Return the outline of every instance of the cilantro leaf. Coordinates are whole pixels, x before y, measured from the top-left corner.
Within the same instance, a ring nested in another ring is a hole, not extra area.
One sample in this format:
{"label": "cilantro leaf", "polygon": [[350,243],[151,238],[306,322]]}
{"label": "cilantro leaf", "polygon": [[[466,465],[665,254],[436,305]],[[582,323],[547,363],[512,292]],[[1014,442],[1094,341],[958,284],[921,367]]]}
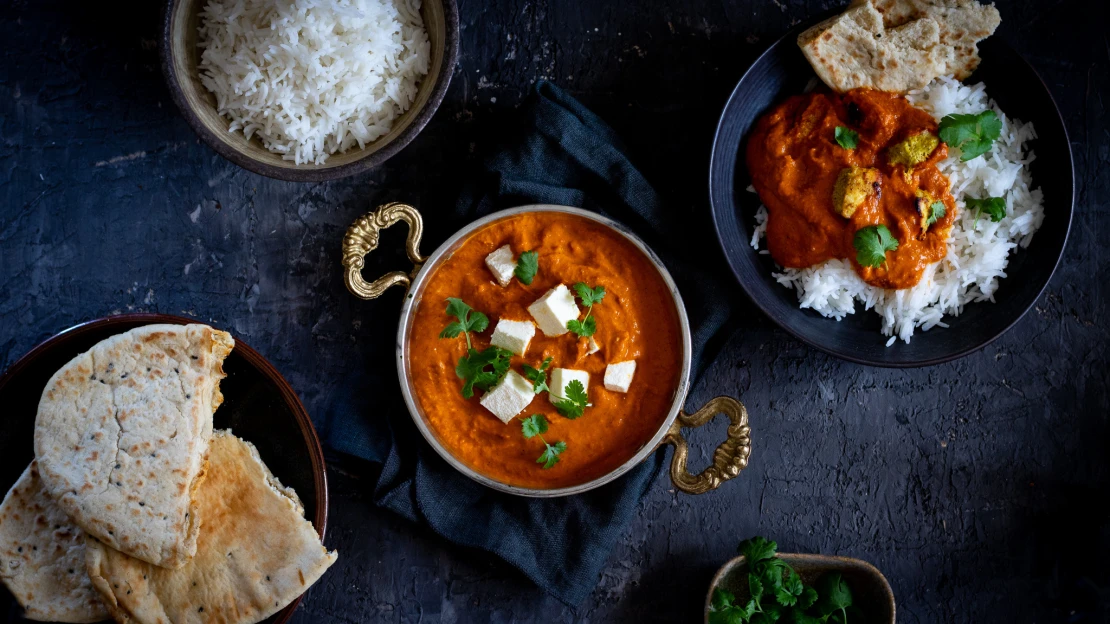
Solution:
{"label": "cilantro leaf", "polygon": [[581,337],[592,337],[596,331],[596,322],[595,318],[591,316],[582,321],[574,320],[568,321],[567,326],[568,329]]}
{"label": "cilantro leaf", "polygon": [[803,610],[807,609],[814,604],[818,597],[817,591],[811,587],[805,587],[801,595],[798,597],[797,608]]}
{"label": "cilantro leaf", "polygon": [[544,433],[548,430],[548,423],[544,415],[538,413],[530,416],[522,421],[522,433],[527,440]]}
{"label": "cilantro leaf", "polygon": [[498,383],[505,375],[509,369],[512,353],[499,347],[491,346],[480,352],[473,348],[468,349],[467,354],[458,360],[456,368],[456,375],[465,382],[461,392],[464,397],[468,399],[473,397],[474,389],[488,390]]}
{"label": "cilantro leaf", "polygon": [[763,595],[763,586],[759,579],[759,577],[754,574],[749,573],[748,575],[749,591],[752,598],[757,600]]}
{"label": "cilantro leaf", "polygon": [[567,449],[565,442],[559,441],[553,445],[545,443],[546,449],[535,462],[542,464],[544,469],[549,469],[555,465],[559,460],[560,455]]}
{"label": "cilantro leaf", "polygon": [[519,257],[514,272],[515,276],[525,285],[530,285],[538,271],[538,253],[535,251],[525,251]]}
{"label": "cilantro leaf", "polygon": [[745,556],[750,567],[751,566],[761,561],[773,558],[777,550],[777,543],[773,541],[769,541],[762,537],[758,536],[742,541],[738,548],[739,554]]}
{"label": "cilantro leaf", "polygon": [[898,242],[884,224],[875,226],[867,226],[858,230],[854,236],[853,245],[857,251],[857,262],[861,265],[867,267],[880,267],[886,262],[886,252],[898,250]]}
{"label": "cilantro leaf", "polygon": [[859,134],[856,132],[844,126],[837,126],[834,131],[834,136],[836,141],[842,148],[851,150],[856,148],[858,146],[859,138]]}
{"label": "cilantro leaf", "polygon": [[837,611],[842,612],[853,603],[853,599],[850,588],[839,572],[830,572],[820,577],[814,586],[820,597],[814,604],[815,613],[820,616],[827,616]]}
{"label": "cilantro leaf", "polygon": [[467,304],[459,298],[449,297],[447,301],[446,314],[457,317],[458,321],[449,324],[439,333],[439,338],[455,338],[461,333],[465,334],[468,350],[473,346],[468,332],[482,332],[488,327],[489,319],[484,313],[474,310]]}
{"label": "cilantro leaf", "polygon": [[735,600],[735,594],[717,586],[714,590],[711,603],[711,608],[718,610],[722,610],[732,606],[732,605]]}
{"label": "cilantro leaf", "polygon": [[574,289],[583,305],[590,306],[601,302],[605,295],[606,291],[604,286],[599,286],[592,288],[582,282],[574,284]]}
{"label": "cilantro leaf", "polygon": [[573,380],[568,384],[564,390],[566,396],[554,403],[557,411],[565,417],[571,419],[575,419],[581,416],[588,405],[588,397],[585,389],[582,383],[577,380]]}
{"label": "cilantro leaf", "polygon": [[993,111],[988,109],[977,114],[955,114],[944,116],[939,125],[939,135],[942,141],[951,146],[961,149],[961,160],[966,162],[986,153],[990,150],[992,143],[1000,137],[1002,125],[1001,121]]}
{"label": "cilantro leaf", "polygon": [[592,337],[596,331],[596,320],[590,316],[593,305],[600,303],[607,293],[604,286],[591,287],[581,281],[573,286],[581,303],[587,307],[586,315],[581,322],[576,319],[567,322],[566,328],[581,337]]}
{"label": "cilantro leaf", "polygon": [[981,199],[968,197],[964,199],[966,207],[970,210],[976,210],[976,220],[980,214],[985,213],[990,217],[993,222],[1000,222],[1006,215],[1006,204],[1004,198],[998,197],[989,197]]}
{"label": "cilantro leaf", "polygon": [[545,391],[550,391],[547,381],[547,370],[554,358],[548,357],[541,364],[539,369],[523,364],[522,369],[526,378],[533,382],[533,388],[535,395]]}
{"label": "cilantro leaf", "polygon": [[941,201],[935,201],[930,207],[930,213],[929,217],[926,221],[926,226],[930,226],[937,222],[939,219],[944,217],[946,213],[946,209],[945,204]]}

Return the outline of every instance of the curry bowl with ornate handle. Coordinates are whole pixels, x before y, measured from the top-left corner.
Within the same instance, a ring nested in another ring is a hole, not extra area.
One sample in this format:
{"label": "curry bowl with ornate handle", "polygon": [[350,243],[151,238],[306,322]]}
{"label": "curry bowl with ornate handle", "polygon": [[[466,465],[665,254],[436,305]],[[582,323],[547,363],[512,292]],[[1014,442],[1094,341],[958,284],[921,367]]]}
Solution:
{"label": "curry bowl with ornate handle", "polygon": [[[714,398],[692,414],[682,410],[690,385],[692,342],[689,323],[681,296],[671,276],[654,252],[623,225],[599,214],[573,207],[549,205],[528,205],[498,212],[476,220],[455,233],[427,257],[419,251],[424,222],[419,212],[407,204],[390,202],[356,220],[347,231],[343,240],[342,261],[346,286],[353,295],[365,299],[376,299],[392,286],[404,287],[407,291],[402,308],[395,356],[402,393],[416,426],[427,441],[443,459],[464,475],[495,490],[528,497],[555,497],[581,493],[604,485],[632,469],[666,443],[675,447],[669,471],[676,489],[693,494],[704,493],[737,476],[747,465],[751,451],[750,434],[747,410],[739,400],[725,396]],[[490,476],[461,460],[431,426],[415,390],[410,355],[414,320],[431,276],[439,266],[453,256],[475,233],[492,224],[517,216],[557,212],[586,219],[615,233],[633,245],[650,261],[669,294],[678,327],[677,384],[669,398],[669,408],[652,435],[625,460],[613,469],[578,483],[549,487],[523,486]],[[406,254],[414,266],[410,272],[396,271],[369,281],[363,276],[364,258],[378,247],[380,231],[398,223],[407,224]],[[726,440],[714,451],[712,464],[696,476],[687,470],[688,444],[682,432],[682,428],[703,426],[719,414],[724,414],[730,420]]]}

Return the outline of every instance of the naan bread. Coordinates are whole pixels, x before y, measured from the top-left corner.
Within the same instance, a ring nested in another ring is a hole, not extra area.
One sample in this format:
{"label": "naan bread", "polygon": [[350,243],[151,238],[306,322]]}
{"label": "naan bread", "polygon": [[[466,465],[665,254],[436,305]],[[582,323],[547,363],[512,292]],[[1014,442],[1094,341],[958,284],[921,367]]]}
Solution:
{"label": "naan bread", "polygon": [[218,385],[223,376],[222,362],[235,345],[231,335],[204,325],[147,325],[107,339],[67,363],[49,381],[40,400],[35,429],[35,449],[42,481],[63,510],[86,532],[117,549],[157,565],[180,568],[195,552],[200,519],[196,515],[192,494],[204,475],[204,459],[211,436],[213,412],[223,401]]}
{"label": "naan bread", "polygon": [[310,522],[304,518],[304,510],[294,491],[281,485],[262,462],[254,446],[225,431],[217,431],[212,440],[209,453],[210,473],[196,496],[204,523],[195,557],[179,570],[168,570],[131,558],[103,545],[91,541],[87,559],[89,575],[118,622],[142,624],[245,624],[257,622],[279,611],[308,589],[337,560],[337,553],[327,551]]}
{"label": "naan bread", "polygon": [[936,22],[940,27],[939,40],[946,63],[941,75],[952,75],[961,80],[970,76],[981,60],[978,54],[977,43],[993,34],[1001,22],[1000,14],[993,5],[981,5],[975,0],[872,0],[876,10],[882,14],[884,26],[888,28],[896,27],[914,20],[929,18]]}
{"label": "naan bread", "polygon": [[960,79],[969,75],[979,61],[975,43],[994,32],[1000,20],[994,6],[983,6],[972,0],[856,0],[845,13],[817,24],[799,35],[798,44],[819,77],[833,89],[841,92],[856,88],[870,88],[893,92],[903,92],[923,87],[937,77],[954,74]]}
{"label": "naan bread", "polygon": [[43,621],[80,623],[96,622],[110,618],[109,614],[86,573],[86,534],[75,526],[44,490],[35,463],[33,461],[8,493],[0,506],[0,578],[23,608],[28,619]]}

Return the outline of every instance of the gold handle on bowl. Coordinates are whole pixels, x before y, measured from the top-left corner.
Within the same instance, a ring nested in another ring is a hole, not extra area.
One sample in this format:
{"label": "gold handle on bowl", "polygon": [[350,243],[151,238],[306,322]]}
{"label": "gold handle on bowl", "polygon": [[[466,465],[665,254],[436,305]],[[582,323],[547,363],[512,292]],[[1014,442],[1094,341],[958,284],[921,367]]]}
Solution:
{"label": "gold handle on bowl", "polygon": [[[747,409],[740,401],[726,396],[720,396],[711,400],[693,414],[688,414],[681,410],[662,442],[675,446],[671,464],[671,478],[677,488],[688,494],[700,494],[717,488],[724,482],[737,476],[748,464],[751,448]],[[682,427],[699,427],[711,421],[718,412],[729,416],[728,438],[714,451],[713,464],[697,475],[690,474],[687,468],[688,444],[681,432]]]}
{"label": "gold handle on bowl", "polygon": [[[421,214],[411,205],[395,202],[382,205],[376,210],[362,216],[349,227],[343,240],[342,264],[345,268],[345,283],[349,291],[356,296],[365,299],[374,299],[380,296],[390,287],[396,285],[408,287],[413,277],[427,259],[419,250],[423,224]],[[407,274],[401,271],[393,271],[369,283],[362,277],[365,256],[378,247],[380,231],[400,221],[407,222],[409,229],[406,244],[407,255],[414,264],[413,272]]]}

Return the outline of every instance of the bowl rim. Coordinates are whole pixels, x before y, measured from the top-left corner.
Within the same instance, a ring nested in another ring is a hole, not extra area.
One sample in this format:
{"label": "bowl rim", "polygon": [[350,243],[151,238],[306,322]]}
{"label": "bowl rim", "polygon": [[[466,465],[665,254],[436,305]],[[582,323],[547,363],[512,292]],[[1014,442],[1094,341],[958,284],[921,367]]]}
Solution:
{"label": "bowl rim", "polygon": [[[405,297],[399,321],[395,356],[400,387],[410,415],[428,444],[454,469],[478,483],[497,491],[530,498],[553,498],[583,493],[610,483],[640,464],[658,449],[684,405],[689,390],[692,367],[692,336],[685,306],[677,285],[661,260],[652,249],[625,225],[599,213],[576,207],[551,204],[529,204],[494,212],[469,223],[447,239],[430,255],[413,278]],[[437,438],[423,418],[407,373],[407,335],[422,297],[418,297],[427,279],[448,253],[477,231],[494,222],[528,212],[554,212],[574,215],[606,226],[633,244],[652,262],[672,297],[679,323],[682,353],[678,379],[668,411],[654,435],[618,467],[608,473],[581,484],[556,488],[532,488],[510,485],[481,474],[454,457]]]}
{"label": "bowl rim", "polygon": [[[322,542],[325,537],[327,524],[329,501],[325,458],[315,429],[308,414],[295,391],[276,368],[258,352],[236,337],[234,351],[271,381],[280,391],[284,402],[289,406],[300,429],[309,452],[317,498],[313,524]],[[120,325],[131,325],[135,327],[154,324],[167,324],[184,325],[202,323],[196,319],[165,314],[142,312],[106,316],[81,322],[62,330],[39,342],[0,374],[0,393],[31,364],[48,351],[60,345],[62,341],[89,331]],[[283,624],[290,619],[304,596],[304,592],[274,615],[274,621],[270,624]]]}
{"label": "bowl rim", "polygon": [[407,127],[393,139],[377,150],[346,164],[329,167],[310,165],[297,165],[293,167],[278,167],[255,159],[233,148],[221,137],[211,131],[189,105],[173,62],[172,43],[175,8],[185,0],[167,0],[164,6],[159,46],[163,77],[171,97],[184,119],[203,142],[227,160],[254,173],[280,180],[298,182],[322,182],[347,177],[373,169],[401,151],[421,132],[437,111],[447,91],[457,63],[459,51],[459,15],[456,0],[436,0],[444,7],[444,58],[428,98]]}
{"label": "bowl rim", "polygon": [[[714,133],[710,155],[708,183],[710,214],[717,239],[734,278],[746,295],[766,317],[795,338],[815,349],[849,362],[885,368],[913,368],[937,365],[955,360],[979,351],[1004,335],[1022,319],[1043,295],[1059,266],[1065,252],[1073,221],[1076,196],[1074,156],[1064,119],[1057,103],[1044,79],[1028,61],[1000,37],[993,36],[991,45],[999,45],[1010,49],[1036,78],[1051,104],[1062,133],[1062,141],[1067,147],[1067,167],[1069,174],[1070,195],[1066,203],[1067,220],[1060,249],[1046,278],[1029,304],[997,333],[972,345],[941,356],[915,360],[877,360],[857,355],[815,341],[797,331],[771,312],[757,294],[757,289],[745,281],[736,260],[729,254],[721,214],[736,207],[732,197],[735,193],[735,171],[738,158],[727,156],[729,150],[738,151],[741,147],[724,144],[722,135],[730,111],[741,96],[741,88],[758,66],[766,61],[779,47],[803,30],[840,11],[833,9],[803,21],[770,44],[748,67],[737,82],[724,105]],[[733,178],[728,189],[718,189],[718,177]],[[727,167],[722,166],[722,161],[731,165]]]}

